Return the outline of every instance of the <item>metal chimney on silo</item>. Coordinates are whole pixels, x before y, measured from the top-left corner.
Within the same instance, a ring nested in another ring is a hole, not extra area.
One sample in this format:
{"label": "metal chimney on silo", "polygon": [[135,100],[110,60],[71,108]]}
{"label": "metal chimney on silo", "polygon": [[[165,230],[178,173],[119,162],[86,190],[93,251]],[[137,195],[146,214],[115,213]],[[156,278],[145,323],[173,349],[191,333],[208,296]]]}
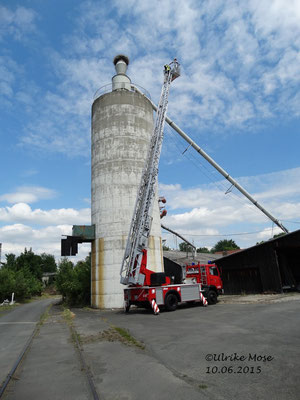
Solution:
{"label": "metal chimney on silo", "polygon": [[[123,55],[117,55],[113,61],[117,73],[112,77],[112,91],[104,94],[94,100],[92,108],[92,164],[91,203],[92,223],[95,227],[95,239],[92,244],[92,306],[99,308],[118,308],[123,306],[123,287],[120,283],[120,270],[140,180],[153,128],[153,111],[151,103],[146,97],[132,89],[130,78],[126,75],[129,58]],[[153,221],[149,240],[148,259],[148,268],[162,273],[163,265],[160,220],[158,201],[153,211]]]}
{"label": "metal chimney on silo", "polygon": [[129,63],[129,58],[126,56],[122,55],[118,55],[114,58],[113,62],[115,66],[116,72],[117,74],[113,76],[112,81],[112,90],[123,89],[131,90],[131,82],[130,78],[126,75],[127,68]]}

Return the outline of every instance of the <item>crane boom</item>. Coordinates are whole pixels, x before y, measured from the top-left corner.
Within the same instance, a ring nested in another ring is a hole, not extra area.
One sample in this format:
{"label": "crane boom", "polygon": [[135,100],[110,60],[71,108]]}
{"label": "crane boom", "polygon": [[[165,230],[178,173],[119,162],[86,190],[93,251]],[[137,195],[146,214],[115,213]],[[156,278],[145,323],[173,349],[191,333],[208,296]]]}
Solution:
{"label": "crane boom", "polygon": [[130,284],[143,284],[145,278],[140,273],[140,269],[142,264],[143,250],[147,249],[152,220],[152,212],[155,194],[155,190],[157,181],[158,169],[163,137],[163,132],[168,104],[168,99],[170,83],[180,75],[180,66],[176,59],[168,65],[165,64],[164,81],[159,102],[153,131],[138,191],[133,215],[123,259],[120,273],[121,277],[120,282],[125,285]]}
{"label": "crane boom", "polygon": [[[190,138],[187,134],[166,115],[166,121],[184,140],[188,142],[191,147],[192,147],[204,158],[224,177],[251,202],[261,211],[275,224],[284,232],[287,233],[289,232],[287,228],[276,218],[269,212],[256,200],[252,197],[250,193],[245,190],[235,179],[209,156],[201,147]],[[153,110],[157,112],[157,106],[149,99],[151,103]],[[142,92],[140,92],[138,88],[134,87],[136,91],[142,94],[147,98]]]}

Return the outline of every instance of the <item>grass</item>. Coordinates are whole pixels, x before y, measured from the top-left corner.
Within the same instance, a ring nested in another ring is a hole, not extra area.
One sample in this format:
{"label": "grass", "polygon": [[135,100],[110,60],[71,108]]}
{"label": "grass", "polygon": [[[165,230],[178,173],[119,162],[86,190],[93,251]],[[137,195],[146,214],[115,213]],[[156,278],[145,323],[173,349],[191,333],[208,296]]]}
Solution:
{"label": "grass", "polygon": [[74,327],[73,320],[75,316],[75,314],[68,308],[64,308],[63,313],[62,311],[62,316],[65,321],[69,327],[70,328],[71,336],[71,341],[77,346],[78,346],[77,343],[82,344],[82,340],[80,334],[78,334]]}
{"label": "grass", "polygon": [[39,327],[41,327],[49,317],[49,312],[52,306],[52,304],[50,304],[46,309],[42,315],[40,317],[38,324]]}
{"label": "grass", "polygon": [[23,299],[21,302],[23,304],[25,304],[33,302],[37,300],[49,299],[56,298],[58,299],[62,297],[59,294],[53,295],[46,293],[42,293],[41,295],[31,296],[33,297]]}
{"label": "grass", "polygon": [[[62,317],[71,329],[71,339],[75,344],[77,341],[81,344],[86,343],[90,343],[99,340],[118,341],[124,344],[136,347],[143,350],[145,349],[145,345],[133,337],[128,330],[117,326],[111,325],[110,326],[109,330],[103,332],[97,335],[83,336],[77,333],[74,327],[73,322],[75,315],[69,308],[64,308],[62,313]],[[101,317],[106,323],[108,319]]]}
{"label": "grass", "polygon": [[135,346],[143,350],[145,349],[145,345],[137,340],[131,335],[129,331],[123,328],[112,325],[111,328],[113,329],[124,339],[125,343]]}
{"label": "grass", "polygon": [[77,344],[77,341],[80,345],[82,344],[82,340],[80,334],[78,334],[76,330],[75,330],[73,326],[72,325],[71,334],[71,339],[73,342],[73,343]]}
{"label": "grass", "polygon": [[8,305],[0,306],[0,316],[1,316],[12,310],[18,306],[19,304],[20,303],[16,303],[13,305]]}
{"label": "grass", "polygon": [[63,313],[62,311],[62,316],[65,321],[66,321],[68,325],[71,325],[73,321],[73,319],[75,316],[75,314],[74,313],[69,310],[71,309],[65,308],[64,309]]}
{"label": "grass", "polygon": [[200,384],[198,385],[199,389],[207,389],[208,387],[208,386],[204,384]]}

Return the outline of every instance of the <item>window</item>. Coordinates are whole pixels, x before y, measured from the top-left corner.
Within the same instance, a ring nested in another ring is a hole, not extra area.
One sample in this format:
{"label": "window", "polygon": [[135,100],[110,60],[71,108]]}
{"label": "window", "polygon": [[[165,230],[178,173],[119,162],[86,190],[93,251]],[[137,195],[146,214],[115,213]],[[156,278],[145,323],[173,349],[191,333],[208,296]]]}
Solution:
{"label": "window", "polygon": [[210,272],[210,275],[217,276],[219,275],[218,272],[217,268],[215,267],[211,267],[209,268]]}

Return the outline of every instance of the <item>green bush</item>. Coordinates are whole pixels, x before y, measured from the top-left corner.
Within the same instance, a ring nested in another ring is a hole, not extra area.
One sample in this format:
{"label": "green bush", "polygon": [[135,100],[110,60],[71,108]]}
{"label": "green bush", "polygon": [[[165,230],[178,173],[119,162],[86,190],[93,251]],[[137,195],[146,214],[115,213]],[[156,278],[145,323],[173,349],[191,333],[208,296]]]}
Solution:
{"label": "green bush", "polygon": [[85,305],[90,303],[90,297],[91,285],[90,280],[91,268],[91,264],[90,255],[84,261],[80,261],[74,266],[72,262],[67,259],[63,259],[59,265],[59,270],[58,274],[56,278],[56,285],[57,289],[62,295],[65,302],[69,305]]}
{"label": "green bush", "polygon": [[0,271],[0,300],[1,304],[5,299],[11,299],[11,295],[13,291],[14,293],[15,287],[15,272],[6,268],[2,268]]}
{"label": "green bush", "polygon": [[0,302],[6,299],[10,300],[13,292],[15,293],[15,301],[21,301],[28,298],[34,295],[40,295],[42,290],[42,284],[39,280],[35,278],[29,270],[25,268],[16,271],[9,268],[5,267],[0,270]]}

